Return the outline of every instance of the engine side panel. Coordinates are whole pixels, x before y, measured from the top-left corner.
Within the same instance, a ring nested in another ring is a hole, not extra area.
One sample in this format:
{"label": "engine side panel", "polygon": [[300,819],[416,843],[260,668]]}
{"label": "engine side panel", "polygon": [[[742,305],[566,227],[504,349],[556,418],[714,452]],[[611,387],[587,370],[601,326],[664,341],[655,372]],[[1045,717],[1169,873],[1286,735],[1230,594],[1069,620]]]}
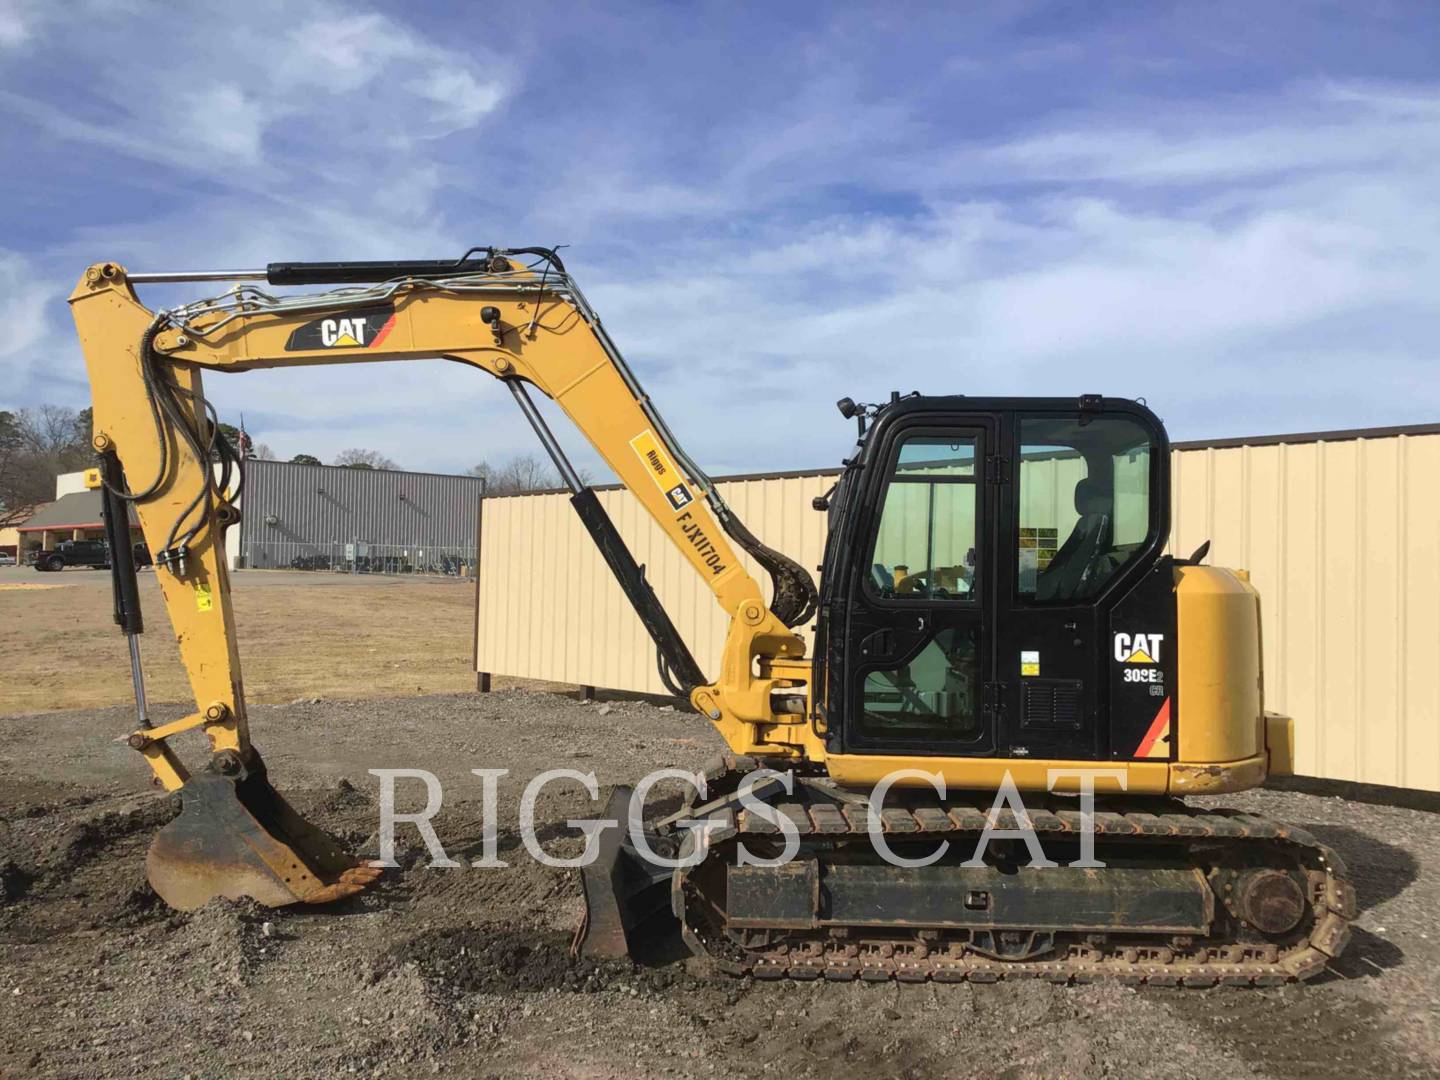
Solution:
{"label": "engine side panel", "polygon": [[1230,762],[1264,753],[1264,719],[1261,656],[1259,596],[1243,573],[1211,566],[1179,566],[1175,570],[1178,617],[1178,675],[1187,715],[1178,742],[1180,760],[1193,763]]}

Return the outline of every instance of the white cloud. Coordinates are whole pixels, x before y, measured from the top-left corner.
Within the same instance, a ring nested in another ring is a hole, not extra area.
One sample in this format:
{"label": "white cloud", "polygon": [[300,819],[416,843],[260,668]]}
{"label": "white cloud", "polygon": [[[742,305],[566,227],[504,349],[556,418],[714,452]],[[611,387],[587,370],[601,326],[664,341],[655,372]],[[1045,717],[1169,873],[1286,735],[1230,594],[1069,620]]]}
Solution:
{"label": "white cloud", "polygon": [[1099,180],[1141,184],[1222,183],[1300,170],[1334,170],[1386,163],[1427,163],[1440,136],[1440,92],[1427,88],[1389,88],[1327,83],[1301,96],[1247,102],[1230,112],[1194,115],[1189,109],[1163,113],[1149,123],[1118,127],[1099,118],[1067,130],[1054,130],[1004,142],[973,156],[987,178],[1075,182]]}
{"label": "white cloud", "polygon": [[[247,267],[279,259],[456,256],[471,240],[448,227],[437,203],[445,173],[426,151],[432,136],[466,134],[502,104],[513,69],[480,47],[459,52],[387,15],[323,2],[299,5],[270,1],[250,4],[218,34],[214,21],[113,4],[67,16],[85,22],[84,34],[37,33],[27,46],[32,61],[86,69],[88,95],[46,95],[42,80],[1,77],[0,112],[9,111],[12,129],[39,132],[37,143],[58,137],[77,145],[79,155],[120,155],[120,162],[95,166],[128,187],[154,183],[157,199],[114,220],[88,211],[49,223],[53,239],[20,268],[0,263],[7,312],[21,307],[58,310],[82,267],[110,258],[136,269]],[[210,379],[210,391],[227,411],[298,417],[314,438],[299,433],[295,450],[327,453],[368,439],[402,461],[417,459],[403,444],[427,428],[427,417],[472,393],[476,378],[461,385],[454,365],[438,363],[322,372],[282,372]],[[26,338],[6,362],[6,391],[40,397],[74,393],[84,385],[83,365],[68,320],[7,319],[1,334]],[[157,307],[197,296],[198,290],[142,288],[142,300]],[[336,416],[356,418],[348,429],[332,431]],[[165,63],[154,62],[161,39]],[[270,444],[283,451],[284,433]]]}
{"label": "white cloud", "polygon": [[[1421,90],[1396,99],[1328,88],[1296,101],[1268,102],[1247,127],[1230,114],[1189,115],[1189,129],[1164,135],[1164,116],[1133,128],[1075,129],[1061,136],[1020,138],[1013,154],[996,147],[918,151],[905,167],[930,194],[925,214],[891,218],[858,214],[798,225],[782,218],[739,239],[717,234],[652,264],[613,266],[588,291],[637,368],[661,372],[651,388],[706,462],[797,465],[833,459],[846,445],[828,404],[842,392],[873,401],[892,388],[932,393],[1069,394],[1091,391],[1149,398],[1181,438],[1431,420],[1440,414],[1440,387],[1431,376],[1440,324],[1430,292],[1440,270],[1440,212],[1432,197],[1440,176],[1440,134]],[[1035,165],[1037,139],[1086,155],[1065,165],[1104,184],[1033,182],[1060,171],[1060,155]],[[746,417],[743,449],[709,417]],[[988,183],[983,195],[955,196],[978,171]],[[741,186],[735,198],[763,207],[766,191]]]}
{"label": "white cloud", "polygon": [[262,105],[235,83],[218,83],[179,90],[170,101],[175,113],[174,133],[178,141],[193,147],[192,153],[209,162],[215,161],[259,165],[262,159],[262,137],[269,119]]}
{"label": "white cloud", "polygon": [[43,5],[35,0],[0,0],[0,49],[21,47],[32,40],[36,32],[37,24],[43,16]]}
{"label": "white cloud", "polygon": [[[365,175],[403,170],[408,155],[400,151],[425,138],[471,129],[497,107],[505,96],[504,65],[481,50],[462,54],[422,37],[388,15],[355,11],[321,0],[298,6],[278,0],[257,0],[221,32],[205,17],[164,20],[164,63],[155,63],[157,10],[106,11],[64,42],[65,63],[88,70],[94,99],[55,104],[13,90],[0,101],[53,134],[236,183],[255,178],[235,173],[237,166],[272,170],[269,179],[303,180],[311,160],[353,169],[357,188]],[[480,80],[470,70],[478,65],[491,74]]]}
{"label": "white cloud", "polygon": [[468,71],[458,67],[444,67],[430,71],[422,78],[410,84],[411,90],[429,103],[428,115],[417,117],[417,127],[430,137],[438,137],[470,128],[498,107],[503,97],[499,83],[479,81]]}
{"label": "white cloud", "polygon": [[46,283],[35,274],[33,264],[19,253],[0,249],[0,408],[11,408],[34,403],[23,396],[31,367],[48,361],[52,354],[44,346],[53,336],[50,315],[58,300]]}
{"label": "white cloud", "polygon": [[30,262],[18,253],[0,249],[0,362],[8,363],[22,359],[44,339],[49,327],[48,308],[53,299],[48,288],[34,276]]}

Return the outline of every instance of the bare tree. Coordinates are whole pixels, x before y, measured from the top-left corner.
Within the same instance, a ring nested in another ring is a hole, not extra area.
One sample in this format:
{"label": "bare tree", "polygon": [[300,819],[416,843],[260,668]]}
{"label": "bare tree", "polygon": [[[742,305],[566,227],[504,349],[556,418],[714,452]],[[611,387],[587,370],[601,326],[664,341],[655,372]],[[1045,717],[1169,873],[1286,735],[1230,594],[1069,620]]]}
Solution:
{"label": "bare tree", "polygon": [[55,478],[61,473],[84,468],[94,460],[90,444],[92,424],[90,408],[78,411],[62,406],[44,405],[14,413],[0,413],[0,524],[10,524],[28,518],[36,506],[53,498]]}
{"label": "bare tree", "polygon": [[30,488],[30,477],[24,459],[26,448],[20,417],[10,411],[0,411],[0,526],[13,524],[27,516],[34,502]]}
{"label": "bare tree", "polygon": [[402,468],[397,463],[376,451],[359,448],[352,448],[339,452],[334,461],[334,465],[352,468],[367,469],[398,470]]}
{"label": "bare tree", "polygon": [[275,455],[271,448],[266,443],[254,443],[250,455],[255,459],[268,461],[275,460]]}
{"label": "bare tree", "polygon": [[[482,461],[469,470],[470,474],[484,478],[486,482],[486,493],[492,495],[505,495],[552,490],[562,486],[558,477],[552,468],[536,455],[529,453],[511,456],[492,466],[488,461]],[[589,478],[587,471],[579,470],[581,482],[588,482]]]}

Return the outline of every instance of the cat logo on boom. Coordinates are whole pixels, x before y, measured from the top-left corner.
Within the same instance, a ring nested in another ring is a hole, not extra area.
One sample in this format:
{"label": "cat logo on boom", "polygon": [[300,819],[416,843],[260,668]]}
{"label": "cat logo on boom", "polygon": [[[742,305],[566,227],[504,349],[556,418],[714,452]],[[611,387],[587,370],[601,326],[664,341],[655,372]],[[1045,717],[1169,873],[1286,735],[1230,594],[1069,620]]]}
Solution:
{"label": "cat logo on boom", "polygon": [[284,347],[288,352],[327,349],[372,349],[378,347],[386,338],[394,327],[395,313],[392,305],[357,309],[312,320],[295,329]]}
{"label": "cat logo on boom", "polygon": [[322,343],[327,347],[344,346],[364,346],[368,328],[363,318],[323,319],[320,325]]}

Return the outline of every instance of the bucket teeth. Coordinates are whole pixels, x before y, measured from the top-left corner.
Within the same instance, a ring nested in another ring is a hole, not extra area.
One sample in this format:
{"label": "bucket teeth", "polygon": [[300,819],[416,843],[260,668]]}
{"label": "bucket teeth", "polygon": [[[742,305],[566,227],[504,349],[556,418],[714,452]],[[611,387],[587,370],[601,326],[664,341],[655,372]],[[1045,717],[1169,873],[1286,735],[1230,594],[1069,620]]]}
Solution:
{"label": "bucket teeth", "polygon": [[303,897],[303,902],[311,905],[330,903],[350,897],[364,891],[366,885],[357,883],[347,883],[342,881],[324,887]]}
{"label": "bucket teeth", "polygon": [[361,864],[353,867],[343,872],[339,878],[342,883],[364,886],[371,884],[382,876],[383,868],[372,864]]}

